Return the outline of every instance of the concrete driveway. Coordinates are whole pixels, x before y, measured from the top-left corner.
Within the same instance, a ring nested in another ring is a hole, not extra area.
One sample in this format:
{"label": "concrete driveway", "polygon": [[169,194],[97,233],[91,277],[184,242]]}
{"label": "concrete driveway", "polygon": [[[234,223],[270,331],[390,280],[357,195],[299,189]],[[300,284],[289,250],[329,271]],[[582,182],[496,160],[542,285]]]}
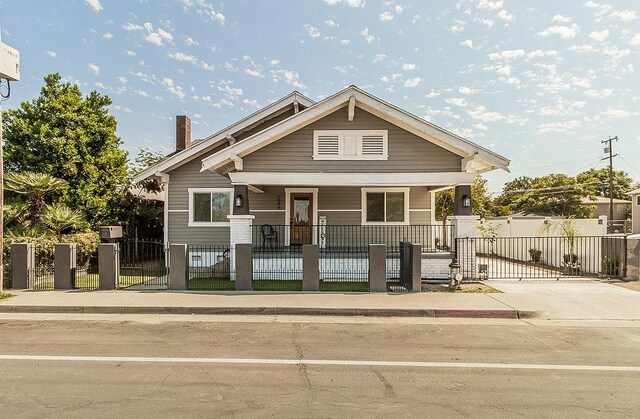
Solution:
{"label": "concrete driveway", "polygon": [[586,279],[582,281],[486,281],[487,284],[503,292],[503,294],[493,294],[492,297],[509,306],[517,306],[519,310],[530,310],[538,312],[537,318],[559,320],[640,320],[640,292],[597,281]]}

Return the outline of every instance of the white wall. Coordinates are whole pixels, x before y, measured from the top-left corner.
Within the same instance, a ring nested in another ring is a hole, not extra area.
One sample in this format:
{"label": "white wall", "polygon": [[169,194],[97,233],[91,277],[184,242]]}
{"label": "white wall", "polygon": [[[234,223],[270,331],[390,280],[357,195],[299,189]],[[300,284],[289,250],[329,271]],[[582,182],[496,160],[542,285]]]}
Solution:
{"label": "white wall", "polygon": [[[561,218],[501,218],[499,219],[483,219],[478,222],[478,226],[483,225],[491,225],[497,228],[497,237],[559,237],[563,236],[562,231],[559,225],[565,219]],[[602,236],[607,234],[607,217],[603,216],[597,219],[573,219],[572,221],[577,231],[579,236]],[[482,237],[482,233],[480,229],[477,230],[478,237]]]}

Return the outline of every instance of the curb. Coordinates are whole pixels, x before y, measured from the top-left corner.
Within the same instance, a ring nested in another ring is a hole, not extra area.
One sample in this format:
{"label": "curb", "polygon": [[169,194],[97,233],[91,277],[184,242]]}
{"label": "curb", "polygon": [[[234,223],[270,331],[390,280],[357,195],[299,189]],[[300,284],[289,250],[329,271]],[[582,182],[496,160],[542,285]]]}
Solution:
{"label": "curb", "polygon": [[322,316],[357,316],[380,317],[419,317],[442,318],[487,318],[511,319],[530,318],[534,316],[534,312],[521,312],[513,309],[501,310],[419,309],[378,309],[356,308],[319,308],[297,307],[173,307],[143,306],[38,306],[0,305],[0,313],[51,313],[84,314],[173,314],[196,315],[295,315]]}

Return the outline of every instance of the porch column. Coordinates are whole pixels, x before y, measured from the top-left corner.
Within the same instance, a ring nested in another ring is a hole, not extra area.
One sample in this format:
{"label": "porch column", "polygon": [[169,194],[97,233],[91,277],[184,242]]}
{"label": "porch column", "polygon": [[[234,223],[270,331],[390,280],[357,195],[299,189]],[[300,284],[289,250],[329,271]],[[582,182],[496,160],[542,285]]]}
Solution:
{"label": "porch column", "polygon": [[235,280],[235,269],[236,263],[235,259],[236,257],[235,252],[237,244],[252,244],[252,223],[255,216],[251,215],[238,215],[234,214],[228,216],[230,224],[230,254],[231,280]]}
{"label": "porch column", "polygon": [[472,214],[471,185],[459,185],[455,187],[454,210],[454,215],[467,216],[471,216]]}
{"label": "porch column", "polygon": [[250,215],[249,204],[249,200],[248,185],[234,185],[234,194],[232,204],[233,209],[232,211],[233,215]]}
{"label": "porch column", "polygon": [[475,241],[469,239],[477,238],[477,223],[480,217],[473,215],[455,215],[449,217],[453,226],[454,244],[456,251],[456,256],[461,267],[460,272],[465,279],[475,279],[476,275],[476,260]]}

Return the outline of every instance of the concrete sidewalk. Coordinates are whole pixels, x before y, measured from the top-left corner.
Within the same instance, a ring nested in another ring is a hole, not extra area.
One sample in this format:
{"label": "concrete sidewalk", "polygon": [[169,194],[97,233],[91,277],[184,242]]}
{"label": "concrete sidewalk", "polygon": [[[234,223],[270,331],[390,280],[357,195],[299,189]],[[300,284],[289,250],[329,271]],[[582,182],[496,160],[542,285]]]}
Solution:
{"label": "concrete sidewalk", "polygon": [[161,313],[180,314],[204,314],[331,315],[368,316],[502,318],[514,319],[533,315],[518,310],[494,298],[497,294],[460,294],[438,293],[385,294],[337,293],[238,293],[213,293],[188,291],[10,291],[17,296],[6,300],[0,300],[0,312],[27,313],[98,313],[157,314]]}
{"label": "concrete sidewalk", "polygon": [[541,319],[560,320],[625,320],[640,321],[640,292],[596,281],[512,281],[487,281],[485,283],[503,292],[486,294],[448,293],[373,294],[365,293],[263,293],[247,292],[219,293],[188,291],[133,291],[129,290],[109,291],[11,291],[16,297],[0,301],[0,313],[85,313],[116,314],[164,314],[315,315],[365,316],[503,318],[511,319],[536,317]]}

